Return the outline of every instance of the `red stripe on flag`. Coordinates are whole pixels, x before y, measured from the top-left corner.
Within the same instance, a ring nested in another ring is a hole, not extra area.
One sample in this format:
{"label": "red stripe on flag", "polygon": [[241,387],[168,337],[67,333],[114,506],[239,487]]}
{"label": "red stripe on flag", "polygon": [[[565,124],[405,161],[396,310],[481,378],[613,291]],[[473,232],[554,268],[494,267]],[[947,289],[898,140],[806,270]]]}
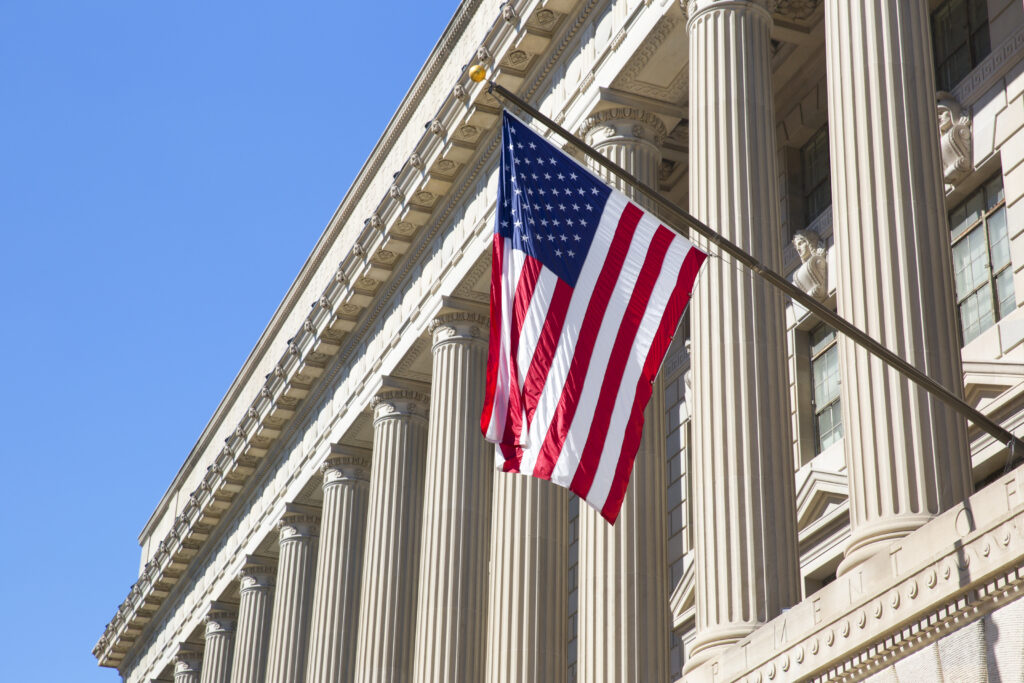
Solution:
{"label": "red stripe on flag", "polygon": [[[519,372],[517,360],[523,325],[543,266],[540,261],[526,254],[524,262],[514,298],[512,309],[511,328],[508,332],[509,338],[509,366],[510,384],[508,409],[502,443],[512,445],[519,444],[523,428],[521,396],[519,388]],[[518,471],[519,458],[515,458],[514,469],[509,469],[508,454],[511,451],[503,449],[506,459],[506,471]]]}
{"label": "red stripe on flag", "polygon": [[541,448],[534,469],[534,476],[549,479],[561,451],[576,410],[600,327],[638,223],[644,212],[630,202],[624,209],[585,314],[574,353],[556,410]]}
{"label": "red stripe on flag", "polygon": [[523,399],[526,409],[527,429],[532,422],[539,398],[548,376],[562,331],[574,289],[565,281],[558,278],[549,307],[527,374],[523,388]]}
{"label": "red stripe on flag", "polygon": [[501,278],[503,266],[503,246],[504,238],[496,231],[493,238],[492,261],[492,273],[490,289],[490,329],[488,359],[485,390],[484,404],[480,419],[482,432],[486,435],[492,416],[499,366],[499,357],[501,345],[500,329],[502,317],[501,312]]}
{"label": "red stripe on flag", "polygon": [[609,361],[593,416],[589,434],[570,488],[582,498],[586,498],[589,492],[598,468],[627,362],[630,357],[650,296],[661,272],[668,249],[673,239],[673,233],[660,225],[652,240],[626,309],[610,354]]}
{"label": "red stripe on flag", "polygon": [[692,287],[697,274],[707,255],[692,247],[684,260],[675,286],[648,354],[638,383],[632,410],[624,435],[622,452],[616,466],[616,471],[601,514],[607,521],[614,524],[620,511],[639,446],[644,422],[643,413],[653,391],[653,384],[672,339],[672,335],[684,310],[690,299]]}

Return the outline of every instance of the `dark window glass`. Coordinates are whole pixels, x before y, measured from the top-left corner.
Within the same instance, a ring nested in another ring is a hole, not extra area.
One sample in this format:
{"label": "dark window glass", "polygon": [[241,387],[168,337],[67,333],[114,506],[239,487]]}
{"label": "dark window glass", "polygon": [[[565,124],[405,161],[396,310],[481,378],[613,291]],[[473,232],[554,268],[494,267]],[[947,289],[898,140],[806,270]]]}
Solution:
{"label": "dark window glass", "polygon": [[938,90],[949,91],[990,53],[990,41],[986,0],[945,0],[932,14],[932,27],[936,73],[936,86]]}
{"label": "dark window glass", "polygon": [[821,129],[802,147],[801,152],[803,183],[803,194],[805,202],[805,226],[811,222],[831,205],[831,197],[828,130],[826,126]]}

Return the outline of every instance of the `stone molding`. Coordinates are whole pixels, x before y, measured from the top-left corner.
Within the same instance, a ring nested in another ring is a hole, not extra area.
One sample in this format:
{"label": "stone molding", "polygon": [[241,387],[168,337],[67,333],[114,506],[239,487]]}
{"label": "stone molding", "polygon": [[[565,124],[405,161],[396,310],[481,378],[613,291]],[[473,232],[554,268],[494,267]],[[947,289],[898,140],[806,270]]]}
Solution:
{"label": "stone molding", "polygon": [[619,107],[600,111],[587,117],[579,128],[579,136],[585,138],[592,144],[605,142],[617,137],[645,140],[657,146],[661,145],[668,132],[660,118],[648,112],[632,107]]}
{"label": "stone molding", "polygon": [[963,106],[970,107],[991,87],[996,80],[1004,75],[1024,57],[1021,51],[1024,46],[1024,26],[1004,40],[999,46],[994,46],[990,54],[967,75],[952,91],[952,97]]}
{"label": "stone molding", "polygon": [[[1018,565],[1024,546],[1024,472],[1014,471],[890,546],[888,553],[881,552],[757,630],[739,644],[689,673],[687,680],[696,683],[729,680],[857,680],[1024,593],[1024,570]],[[835,615],[826,623],[822,615]]]}

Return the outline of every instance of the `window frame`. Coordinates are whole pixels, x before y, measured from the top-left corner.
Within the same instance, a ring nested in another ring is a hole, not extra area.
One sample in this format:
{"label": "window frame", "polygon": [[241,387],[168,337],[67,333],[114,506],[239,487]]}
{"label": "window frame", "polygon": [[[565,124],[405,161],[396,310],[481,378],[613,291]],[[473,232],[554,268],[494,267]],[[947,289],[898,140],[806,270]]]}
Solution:
{"label": "window frame", "polygon": [[[1015,288],[1013,284],[1013,260],[1010,251],[1010,241],[1004,182],[1000,172],[966,195],[947,215],[950,226],[950,248],[953,259],[954,297],[958,325],[957,329],[961,349],[991,328],[1017,308]],[[979,229],[984,239],[986,276],[975,286],[961,297],[956,285],[957,274],[955,257],[957,246],[968,241]],[[991,306],[992,324],[980,327],[968,340],[962,313],[963,305],[982,291],[986,292]],[[993,266],[993,246],[990,224],[993,218],[999,211],[1003,212],[1003,227],[1008,255],[1005,262],[996,271]],[[979,215],[974,221],[964,224],[955,223],[954,214],[965,208],[980,194],[982,199]],[[1009,271],[1013,307],[1003,312],[997,282],[1001,276]],[[999,198],[990,204],[989,195],[997,180]]]}
{"label": "window frame", "polygon": [[[810,379],[809,396],[811,412],[811,423],[813,434],[813,457],[819,455],[836,443],[843,439],[845,435],[841,409],[842,402],[841,377],[838,366],[839,362],[838,352],[838,334],[834,329],[825,324],[821,323],[807,332],[807,352],[809,360]],[[828,353],[834,353],[836,357],[836,390],[833,399],[823,406],[818,406],[816,402],[815,379],[814,369],[816,363],[822,361]],[[822,446],[822,436],[819,423],[819,419],[825,411],[830,410],[834,405],[839,416],[838,422],[833,425],[832,433],[839,432],[834,440],[826,446]],[[831,339],[818,351],[814,350],[814,337],[820,330],[827,330],[831,332]]]}

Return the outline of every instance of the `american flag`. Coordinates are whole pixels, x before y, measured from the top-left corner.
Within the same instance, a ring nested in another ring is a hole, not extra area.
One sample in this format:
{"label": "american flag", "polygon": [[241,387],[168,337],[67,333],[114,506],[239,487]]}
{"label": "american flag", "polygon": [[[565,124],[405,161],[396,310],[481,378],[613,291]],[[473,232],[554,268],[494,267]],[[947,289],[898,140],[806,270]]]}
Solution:
{"label": "american flag", "polygon": [[506,112],[503,117],[501,162],[492,261],[490,339],[486,392],[481,424],[486,439],[496,444],[497,466],[505,471],[532,475],[569,488],[613,523],[618,515],[640,443],[644,410],[652,394],[652,386],[685,308],[705,254],[534,132],[523,122]]}

